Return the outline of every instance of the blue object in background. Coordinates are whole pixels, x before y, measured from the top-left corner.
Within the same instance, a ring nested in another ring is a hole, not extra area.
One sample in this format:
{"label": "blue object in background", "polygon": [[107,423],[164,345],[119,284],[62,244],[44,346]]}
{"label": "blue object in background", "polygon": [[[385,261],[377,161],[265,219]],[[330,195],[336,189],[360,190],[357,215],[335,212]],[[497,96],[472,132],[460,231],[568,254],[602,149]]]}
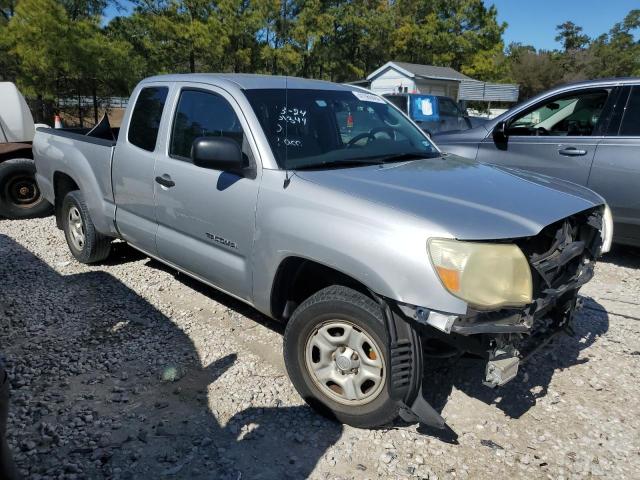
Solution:
{"label": "blue object in background", "polygon": [[[448,97],[428,94],[411,93],[395,93],[382,95],[399,108],[420,126],[429,135],[440,132],[466,130],[472,128],[472,124],[470,119],[463,110],[461,110],[454,100]],[[482,119],[475,119],[480,123]]]}
{"label": "blue object in background", "polygon": [[412,95],[409,97],[410,101],[410,107],[409,115],[411,119],[422,122],[429,122],[438,121],[440,117],[438,97],[431,95]]}

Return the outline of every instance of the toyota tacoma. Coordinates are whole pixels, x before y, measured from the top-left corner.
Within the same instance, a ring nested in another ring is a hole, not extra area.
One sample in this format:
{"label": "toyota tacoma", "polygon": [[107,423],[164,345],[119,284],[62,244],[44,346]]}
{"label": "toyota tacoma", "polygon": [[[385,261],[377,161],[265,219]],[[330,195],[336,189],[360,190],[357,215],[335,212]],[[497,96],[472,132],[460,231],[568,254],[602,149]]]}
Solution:
{"label": "toyota tacoma", "polygon": [[287,77],[233,74],[161,75],[144,80],[134,89],[120,129],[112,129],[106,118],[88,134],[39,128],[33,144],[39,188],[55,208],[57,224],[63,230],[71,253],[81,263],[99,262],[108,257],[113,239],[122,239],[143,253],[247,303],[269,317],[286,323],[283,351],[289,378],[308,404],[339,421],[362,428],[386,424],[398,417],[441,427],[445,421],[425,400],[422,390],[423,365],[427,357],[469,353],[487,362],[483,381],[492,388],[515,378],[520,360],[536,344],[572,323],[580,287],[592,277],[595,259],[611,244],[611,215],[602,197],[583,187],[541,175],[486,165],[441,153],[421,129],[387,100],[355,86]]}

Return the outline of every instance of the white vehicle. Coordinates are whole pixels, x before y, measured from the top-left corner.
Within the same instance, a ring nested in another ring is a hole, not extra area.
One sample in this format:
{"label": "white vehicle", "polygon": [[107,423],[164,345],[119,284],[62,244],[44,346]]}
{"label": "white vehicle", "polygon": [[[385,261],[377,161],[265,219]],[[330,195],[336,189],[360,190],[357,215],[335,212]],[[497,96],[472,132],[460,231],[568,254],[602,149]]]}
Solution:
{"label": "white vehicle", "polygon": [[0,217],[15,218],[25,218],[45,215],[51,211],[51,206],[43,196],[35,180],[35,169],[31,145],[35,131],[34,121],[25,99],[14,84],[10,82],[0,82]]}

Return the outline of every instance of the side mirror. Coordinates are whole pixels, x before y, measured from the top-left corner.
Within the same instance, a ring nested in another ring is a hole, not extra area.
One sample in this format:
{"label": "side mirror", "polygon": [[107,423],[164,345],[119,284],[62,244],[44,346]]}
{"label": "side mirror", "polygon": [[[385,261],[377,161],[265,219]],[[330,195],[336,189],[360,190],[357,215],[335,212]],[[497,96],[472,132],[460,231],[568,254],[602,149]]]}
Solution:
{"label": "side mirror", "polygon": [[494,128],[492,134],[494,142],[497,146],[505,146],[508,141],[508,130],[506,121],[499,121]]}
{"label": "side mirror", "polygon": [[241,149],[237,142],[229,138],[221,137],[198,137],[193,142],[191,152],[191,157],[194,165],[204,168],[213,169],[243,175],[244,161]]}

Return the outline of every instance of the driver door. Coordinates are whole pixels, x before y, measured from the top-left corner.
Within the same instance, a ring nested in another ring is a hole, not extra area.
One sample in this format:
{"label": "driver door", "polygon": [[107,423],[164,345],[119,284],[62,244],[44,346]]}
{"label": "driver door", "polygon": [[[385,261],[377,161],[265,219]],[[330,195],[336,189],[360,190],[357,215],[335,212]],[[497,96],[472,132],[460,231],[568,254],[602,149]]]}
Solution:
{"label": "driver door", "polygon": [[600,88],[583,90],[541,101],[523,112],[519,112],[507,120],[508,141],[498,145],[490,135],[481,142],[478,152],[478,161],[529,170],[559,178],[583,185],[587,184],[596,148],[601,137],[599,131],[600,126],[603,122],[602,114],[610,97],[611,89]]}
{"label": "driver door", "polygon": [[[258,165],[255,160],[248,125],[235,101],[227,92],[212,86],[177,84],[179,90],[174,98],[173,113],[169,137],[155,163],[155,193],[158,227],[156,241],[159,256],[173,265],[228,293],[245,300],[250,298],[252,286],[251,261],[255,221],[255,213],[259,183],[256,179]],[[191,159],[191,146],[196,138],[205,136],[224,137],[237,141],[252,168],[243,176],[194,165]]]}

